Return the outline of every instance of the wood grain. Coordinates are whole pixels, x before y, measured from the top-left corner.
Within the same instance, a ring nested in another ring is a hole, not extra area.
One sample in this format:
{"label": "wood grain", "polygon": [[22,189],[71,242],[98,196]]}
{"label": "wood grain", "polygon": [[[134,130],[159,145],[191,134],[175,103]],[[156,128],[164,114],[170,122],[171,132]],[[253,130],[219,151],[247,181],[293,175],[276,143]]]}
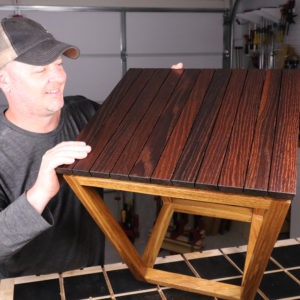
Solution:
{"label": "wood grain", "polygon": [[178,121],[170,137],[166,146],[154,171],[151,177],[151,182],[156,183],[166,184],[170,184],[172,176],[176,168],[177,163],[184,147],[187,139],[189,135],[198,111],[201,106],[211,80],[215,70],[203,70],[199,75],[192,91],[185,105]]}
{"label": "wood grain", "polygon": [[148,268],[145,276],[146,280],[150,283],[156,284],[163,285],[184,290],[189,292],[198,293],[214,297],[219,297],[224,299],[239,300],[243,299],[244,300],[252,298],[241,298],[242,289],[239,286],[200,278],[160,270]]}
{"label": "wood grain", "polygon": [[[156,70],[151,77],[147,84],[139,95],[137,101],[132,106],[120,124],[117,131],[113,134],[90,170],[91,176],[109,177],[110,173],[127,144],[134,135],[139,125],[145,116],[151,104],[154,100],[170,71],[168,68],[164,70]],[[133,159],[136,154],[135,152],[130,152]]]}
{"label": "wood grain", "polygon": [[300,70],[284,70],[282,80],[278,113],[277,118],[277,123],[272,161],[271,171],[269,185],[269,192],[272,196],[281,197],[293,198],[296,192],[297,164],[298,148],[297,148],[299,132],[299,118],[300,96]]}
{"label": "wood grain", "polygon": [[237,109],[239,104],[240,97],[243,91],[245,79],[247,74],[247,70],[237,70],[232,73],[222,104],[222,105],[207,148],[205,154],[198,176],[195,183],[195,186],[200,188],[217,189],[217,185],[220,175],[221,170],[234,123]]}
{"label": "wood grain", "polygon": [[113,179],[109,178],[92,177],[90,176],[87,177],[75,175],[68,175],[70,176],[74,176],[80,185],[87,186],[104,188],[130,192],[161,196],[164,197],[170,197],[184,199],[188,199],[205,202],[240,206],[244,207],[268,209],[272,200],[263,196],[252,195],[233,193],[226,193],[218,191],[181,187],[174,186],[139,182]]}
{"label": "wood grain", "polygon": [[246,80],[243,94],[241,98],[231,137],[226,154],[219,181],[218,186],[222,191],[243,192],[250,152],[253,139],[255,126],[260,104],[261,95],[265,77],[265,72],[260,70],[249,70]]}
{"label": "wood grain", "polygon": [[195,69],[191,69],[189,70],[185,70],[172,96],[172,101],[169,102],[165,110],[161,115],[141,153],[129,175],[130,178],[136,180],[149,182],[152,174],[157,164],[161,154],[174,128],[187,99],[189,97],[190,93],[200,71]]}
{"label": "wood grain", "polygon": [[230,70],[216,70],[212,79],[212,80],[196,118],[190,135],[184,149],[178,162],[176,170],[172,178],[172,183],[175,185],[188,186],[193,187],[201,165],[209,139],[211,133],[219,111],[230,76]]}
{"label": "wood grain", "polygon": [[[76,141],[84,141],[88,144],[94,147],[96,141],[95,137],[97,137],[106,121],[111,115],[113,110],[119,103],[141,72],[141,70],[131,69],[126,74],[119,82],[107,98],[103,103],[95,114],[85,127],[84,127],[76,138]],[[72,170],[78,162],[77,159],[73,164],[69,165],[64,165],[57,168],[57,173],[64,174],[72,174]],[[89,174],[86,172],[82,172],[86,175]]]}
{"label": "wood grain", "polygon": [[255,132],[247,173],[245,185],[245,191],[253,193],[259,191],[260,195],[264,191],[267,196],[270,171],[273,150],[274,140],[276,121],[276,117],[278,109],[278,103],[281,84],[281,70],[273,70],[267,72],[261,99],[261,101],[257,121],[256,120]]}
{"label": "wood grain", "polygon": [[134,134],[122,152],[122,153],[111,172],[110,177],[118,179],[128,179],[128,176],[134,165],[138,157],[142,151],[144,146],[148,140],[151,134],[154,127],[169,101],[171,101],[171,97],[174,90],[183,73],[183,70],[172,70],[169,74],[151,105],[147,112],[147,113],[141,121]]}
{"label": "wood grain", "polygon": [[99,128],[98,124],[96,122],[92,123],[92,128],[91,130],[94,134],[89,135],[90,139],[86,142],[93,148],[91,152],[86,159],[79,160],[72,170],[73,174],[83,175],[88,176],[93,165],[95,161],[102,152],[106,145],[113,136],[118,128],[123,119],[132,106],[138,98],[138,96],[144,88],[155,71],[152,69],[143,69],[134,82],[127,91],[118,104],[114,106],[110,116],[108,118],[102,127]]}
{"label": "wood grain", "polygon": [[142,260],[145,266],[149,267],[153,267],[162,245],[165,236],[171,220],[174,211],[171,202],[171,198],[163,198],[163,205],[157,218],[149,239],[148,241],[142,257]]}
{"label": "wood grain", "polygon": [[[254,209],[253,208],[253,212],[251,225],[249,235],[249,242],[247,248],[247,253],[244,265],[244,271],[243,269],[244,274],[247,273],[248,268],[250,261],[252,257],[255,246],[255,243],[259,235],[262,225],[266,211],[262,209],[256,209],[258,208]],[[245,279],[245,275],[244,278],[242,279]]]}

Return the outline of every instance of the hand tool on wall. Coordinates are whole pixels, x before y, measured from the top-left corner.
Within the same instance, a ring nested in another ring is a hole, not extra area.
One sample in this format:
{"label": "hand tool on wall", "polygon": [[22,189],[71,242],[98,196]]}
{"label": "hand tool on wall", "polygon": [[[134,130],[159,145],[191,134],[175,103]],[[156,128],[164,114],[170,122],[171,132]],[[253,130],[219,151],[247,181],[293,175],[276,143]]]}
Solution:
{"label": "hand tool on wall", "polygon": [[193,245],[195,245],[199,240],[203,240],[204,238],[205,232],[204,225],[202,221],[202,217],[197,215],[194,215],[193,218],[193,225],[190,230],[189,233],[189,242]]}
{"label": "hand tool on wall", "polygon": [[[248,56],[252,67],[262,69],[270,69],[279,67],[277,63],[280,60],[279,55],[280,48],[283,44],[285,39],[289,32],[290,25],[295,23],[295,0],[288,0],[286,3],[277,7],[263,8],[255,10],[246,11],[238,15],[238,18],[246,20],[248,23],[248,33],[244,35],[244,54]],[[298,63],[294,60],[287,62],[285,68],[298,68]],[[243,25],[247,23],[242,24],[239,20],[238,24]]]}
{"label": "hand tool on wall", "polygon": [[126,199],[126,193],[124,192],[123,191],[122,196],[123,207],[121,211],[121,222],[120,222],[123,229],[127,235],[129,239],[133,242],[136,240],[134,239],[139,237],[139,217],[137,213],[136,215],[135,208],[135,201],[136,196],[133,192],[132,194],[132,198],[130,199]]}
{"label": "hand tool on wall", "polygon": [[281,9],[280,11],[282,16],[281,21],[285,26],[285,34],[288,35],[289,29],[290,24],[295,23],[294,19],[297,15],[294,14],[295,0],[287,0],[289,1],[285,4],[281,6],[280,5]]}

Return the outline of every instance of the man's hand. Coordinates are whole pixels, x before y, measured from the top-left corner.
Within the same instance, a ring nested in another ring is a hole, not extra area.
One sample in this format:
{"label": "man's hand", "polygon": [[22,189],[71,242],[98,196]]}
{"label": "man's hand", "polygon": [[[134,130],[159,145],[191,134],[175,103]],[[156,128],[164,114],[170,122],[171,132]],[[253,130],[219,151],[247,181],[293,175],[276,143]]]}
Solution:
{"label": "man's hand", "polygon": [[59,189],[60,185],[58,177],[55,170],[59,166],[65,164],[71,164],[77,159],[82,159],[86,157],[91,150],[91,147],[84,142],[77,142],[70,141],[66,142],[63,142],[57,145],[48,151],[43,155],[37,179],[33,186],[28,190],[26,194],[28,202],[41,214],[45,207],[52,197],[56,195]]}
{"label": "man's hand", "polygon": [[182,69],[183,68],[183,64],[184,63],[180,62],[176,64],[171,66],[172,69]]}

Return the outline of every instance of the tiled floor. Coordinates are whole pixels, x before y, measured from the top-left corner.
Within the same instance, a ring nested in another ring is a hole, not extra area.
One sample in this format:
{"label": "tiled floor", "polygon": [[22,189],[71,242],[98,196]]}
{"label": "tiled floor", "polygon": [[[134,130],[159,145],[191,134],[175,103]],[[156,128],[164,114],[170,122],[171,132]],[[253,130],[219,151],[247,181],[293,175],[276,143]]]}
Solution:
{"label": "tiled floor", "polygon": [[[14,295],[13,300],[71,300],[88,299],[93,300],[100,299],[137,300],[141,299],[148,300],[155,300],[210,299],[214,298],[158,286],[135,280],[124,264],[119,263],[107,265],[103,268],[97,267],[58,274],[48,278],[44,276],[19,279],[14,283]],[[245,257],[246,246],[226,248],[162,257],[158,257],[154,268],[235,284],[240,285]],[[255,299],[259,300],[300,299],[300,239],[291,239],[278,241],[272,255]]]}

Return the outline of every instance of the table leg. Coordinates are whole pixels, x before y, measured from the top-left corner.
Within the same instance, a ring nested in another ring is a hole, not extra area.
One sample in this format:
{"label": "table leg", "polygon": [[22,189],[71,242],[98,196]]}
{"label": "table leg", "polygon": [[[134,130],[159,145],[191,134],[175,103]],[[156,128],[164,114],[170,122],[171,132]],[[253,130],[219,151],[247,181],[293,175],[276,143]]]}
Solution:
{"label": "table leg", "polygon": [[242,286],[243,289],[241,299],[246,300],[250,300],[254,298],[258,289],[266,267],[276,241],[280,232],[283,223],[287,214],[290,204],[290,200],[276,200],[276,199],[271,202],[270,208],[264,212],[259,209],[254,209],[253,219],[252,221],[249,239],[247,256],[246,260]]}
{"label": "table leg", "polygon": [[14,279],[4,279],[0,280],[0,299],[13,300],[14,294]]}
{"label": "table leg", "polygon": [[163,205],[156,221],[153,229],[142,258],[144,264],[148,267],[153,267],[154,264],[159,252],[165,236],[172,217],[174,211],[173,206],[171,203],[171,198],[166,197],[162,197]]}
{"label": "table leg", "polygon": [[253,212],[251,226],[249,236],[249,240],[247,250],[247,254],[245,262],[244,271],[244,273],[246,273],[254,250],[255,245],[255,241],[256,241],[260,231],[263,221],[264,215],[266,211],[263,209],[253,209]]}
{"label": "table leg", "polygon": [[65,179],[81,201],[98,226],[100,227],[103,232],[110,241],[135,277],[140,280],[144,280],[146,269],[139,254],[131,242],[128,238],[124,231],[114,217],[95,188],[85,186],[81,186],[72,176],[65,176]]}

